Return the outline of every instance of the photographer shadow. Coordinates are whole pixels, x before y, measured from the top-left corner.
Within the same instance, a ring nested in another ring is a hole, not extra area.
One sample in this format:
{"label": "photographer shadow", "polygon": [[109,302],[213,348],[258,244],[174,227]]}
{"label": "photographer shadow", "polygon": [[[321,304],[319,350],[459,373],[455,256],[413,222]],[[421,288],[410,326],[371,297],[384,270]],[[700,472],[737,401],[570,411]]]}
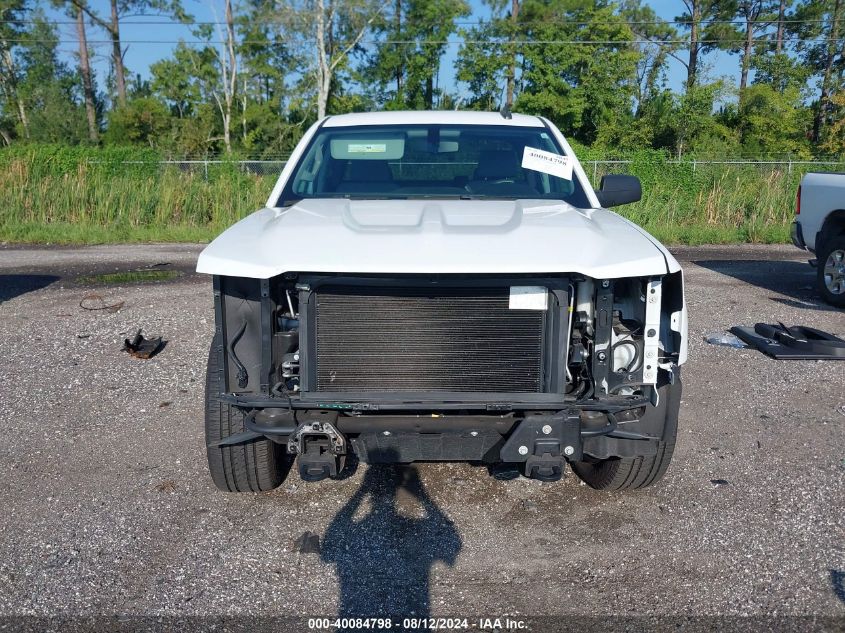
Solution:
{"label": "photographer shadow", "polygon": [[[453,523],[430,498],[415,467],[404,465],[369,465],[361,486],[334,518],[325,533],[321,550],[321,560],[336,564],[340,588],[339,618],[376,618],[390,616],[394,618],[394,630],[401,630],[401,617],[425,618],[430,616],[430,576],[432,567],[438,560],[453,566],[462,547],[460,537]],[[384,461],[395,459],[395,455],[383,455]]]}

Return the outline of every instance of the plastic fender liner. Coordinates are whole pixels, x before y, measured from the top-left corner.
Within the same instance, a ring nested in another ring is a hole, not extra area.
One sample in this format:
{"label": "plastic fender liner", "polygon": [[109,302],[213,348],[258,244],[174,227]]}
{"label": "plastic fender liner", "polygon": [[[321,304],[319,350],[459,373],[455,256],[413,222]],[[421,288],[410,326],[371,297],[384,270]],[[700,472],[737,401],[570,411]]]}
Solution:
{"label": "plastic fender liner", "polygon": [[[680,372],[676,372],[674,383],[658,385],[659,401],[656,406],[646,406],[644,415],[636,422],[624,423],[619,425],[620,430],[658,437],[663,437],[667,422],[678,417],[682,390]],[[657,450],[657,442],[616,438],[604,435],[583,438],[583,453],[597,459],[604,459],[612,457],[630,458],[643,456],[648,457],[655,455]]]}

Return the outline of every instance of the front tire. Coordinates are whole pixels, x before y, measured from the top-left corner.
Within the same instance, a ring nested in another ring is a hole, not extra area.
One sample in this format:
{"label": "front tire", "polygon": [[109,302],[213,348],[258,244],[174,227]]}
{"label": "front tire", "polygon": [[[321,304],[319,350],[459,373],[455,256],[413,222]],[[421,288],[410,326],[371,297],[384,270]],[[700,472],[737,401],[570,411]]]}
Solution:
{"label": "front tire", "polygon": [[272,441],[264,439],[231,446],[218,447],[211,444],[244,431],[243,413],[234,407],[221,403],[217,395],[221,393],[220,348],[220,336],[215,336],[212,342],[208,362],[205,399],[205,433],[208,463],[211,476],[218,489],[227,492],[260,492],[272,490],[282,483],[290,467],[290,460],[282,447]]}
{"label": "front tire", "polygon": [[817,284],[822,297],[828,304],[838,307],[845,307],[845,234],[840,234],[826,240],[819,251],[817,262]]}
{"label": "front tire", "polygon": [[658,444],[656,454],[650,457],[645,456],[625,458],[613,457],[605,459],[588,458],[584,461],[573,463],[572,468],[575,474],[588,485],[596,490],[611,491],[645,488],[658,482],[664,475],[672,459],[676,443],[678,420],[678,407],[680,403],[680,379],[675,385],[667,385],[660,389],[665,415],[662,434]]}

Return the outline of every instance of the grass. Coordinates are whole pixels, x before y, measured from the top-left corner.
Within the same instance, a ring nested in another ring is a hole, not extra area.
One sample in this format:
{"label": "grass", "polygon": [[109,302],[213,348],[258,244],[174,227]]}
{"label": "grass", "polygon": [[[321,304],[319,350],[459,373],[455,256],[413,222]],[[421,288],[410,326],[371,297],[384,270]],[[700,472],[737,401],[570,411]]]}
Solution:
{"label": "grass", "polygon": [[[235,165],[212,166],[206,173],[188,173],[159,166],[155,154],[139,150],[64,148],[45,146],[20,146],[0,150],[0,184],[5,198],[0,214],[0,241],[15,243],[88,244],[132,242],[206,242],[249,213],[263,205],[276,177],[243,174]],[[643,180],[643,201],[616,209],[621,215],[633,220],[666,244],[786,243],[793,212],[795,191],[801,175],[800,170],[762,169],[753,166],[673,164],[654,151],[633,156],[633,163],[622,167]]]}
{"label": "grass", "polygon": [[102,274],[81,276],[76,279],[77,283],[84,285],[115,284],[123,284],[167,281],[181,276],[181,272],[172,270],[139,270],[137,271],[130,271]]}

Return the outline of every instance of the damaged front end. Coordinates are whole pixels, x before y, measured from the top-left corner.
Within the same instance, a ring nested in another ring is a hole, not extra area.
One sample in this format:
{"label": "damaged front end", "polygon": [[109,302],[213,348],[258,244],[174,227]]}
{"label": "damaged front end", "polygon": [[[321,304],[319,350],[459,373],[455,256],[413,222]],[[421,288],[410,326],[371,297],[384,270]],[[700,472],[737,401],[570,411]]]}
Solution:
{"label": "damaged front end", "polygon": [[679,368],[686,356],[686,322],[681,271],[660,276],[597,280],[580,274],[528,275],[348,275],[288,273],[266,280],[215,275],[216,353],[220,402],[244,415],[243,431],[213,442],[212,447],[229,447],[267,437],[298,460],[302,477],[311,481],[337,475],[349,453],[366,462],[458,461],[519,463],[526,476],[549,480],[561,478],[566,465],[651,457],[660,450],[668,428],[676,425],[681,391]]}

